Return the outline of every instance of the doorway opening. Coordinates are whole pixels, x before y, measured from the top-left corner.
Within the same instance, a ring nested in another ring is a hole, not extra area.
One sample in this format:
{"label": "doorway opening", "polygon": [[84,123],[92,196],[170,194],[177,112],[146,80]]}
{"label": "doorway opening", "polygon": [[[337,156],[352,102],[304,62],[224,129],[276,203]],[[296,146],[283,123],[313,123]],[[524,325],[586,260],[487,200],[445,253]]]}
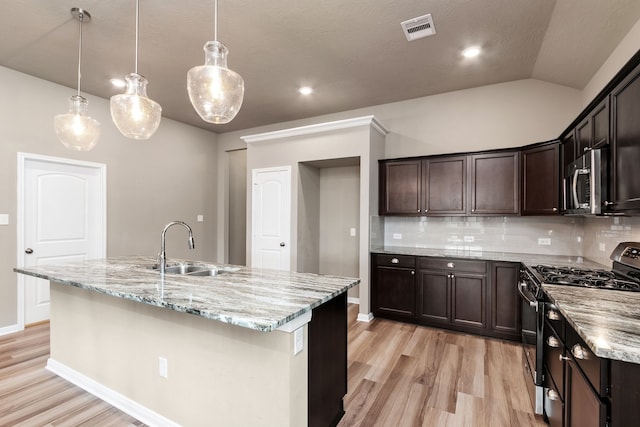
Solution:
{"label": "doorway opening", "polygon": [[[301,272],[352,277],[360,277],[359,269],[360,245],[360,157],[350,157],[299,163],[299,179],[300,187],[298,203],[298,242],[297,271]],[[359,290],[357,286],[349,290],[349,297],[358,298]]]}

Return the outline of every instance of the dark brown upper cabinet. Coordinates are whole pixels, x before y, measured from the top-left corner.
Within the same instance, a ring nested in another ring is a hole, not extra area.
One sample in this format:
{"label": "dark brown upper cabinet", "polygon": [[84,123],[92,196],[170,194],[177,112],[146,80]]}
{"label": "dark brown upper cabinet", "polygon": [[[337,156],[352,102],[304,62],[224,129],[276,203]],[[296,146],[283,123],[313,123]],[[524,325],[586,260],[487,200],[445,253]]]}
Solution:
{"label": "dark brown upper cabinet", "polygon": [[592,109],[582,121],[575,127],[576,151],[573,157],[574,159],[579,157],[589,150],[595,148],[600,148],[609,144],[609,97],[606,97],[602,102]]}
{"label": "dark brown upper cabinet", "polygon": [[462,215],[466,214],[467,156],[454,156],[452,157],[444,157],[425,160],[423,169],[424,179],[423,187],[424,191],[424,202],[423,211],[429,215]]}
{"label": "dark brown upper cabinet", "polygon": [[422,209],[423,204],[422,199],[423,192],[422,187],[423,183],[422,170],[423,161],[421,159],[413,160],[386,161],[380,163],[380,188],[379,215],[419,215],[423,214]]}
{"label": "dark brown upper cabinet", "polygon": [[560,149],[560,142],[523,150],[521,154],[522,172],[522,188],[521,192],[522,202],[521,215],[558,215],[559,211],[560,165],[559,157]]}
{"label": "dark brown upper cabinet", "polygon": [[561,138],[561,162],[562,168],[560,172],[563,177],[568,170],[568,165],[572,162],[577,158],[576,151],[576,146],[575,129]]}
{"label": "dark brown upper cabinet", "polygon": [[497,153],[470,155],[470,208],[470,215],[511,215],[518,214],[520,210],[520,201],[519,152],[501,152]]}
{"label": "dark brown upper cabinet", "polygon": [[640,66],[638,66],[611,92],[611,106],[612,112],[611,116],[612,148],[612,179],[613,211],[627,213],[640,213],[640,181],[636,178],[635,174],[640,163]]}

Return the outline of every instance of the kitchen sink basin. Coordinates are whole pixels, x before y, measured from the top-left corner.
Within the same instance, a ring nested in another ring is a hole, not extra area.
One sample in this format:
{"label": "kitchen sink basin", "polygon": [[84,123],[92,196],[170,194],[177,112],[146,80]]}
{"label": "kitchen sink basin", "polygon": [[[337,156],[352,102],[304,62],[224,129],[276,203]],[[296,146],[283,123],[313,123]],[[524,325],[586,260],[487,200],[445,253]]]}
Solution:
{"label": "kitchen sink basin", "polygon": [[[239,269],[227,268],[220,269],[216,266],[187,263],[181,263],[179,264],[171,264],[166,266],[165,270],[165,274],[196,276],[217,276],[217,275],[238,270]],[[160,271],[160,266],[156,264],[150,267],[154,271]]]}

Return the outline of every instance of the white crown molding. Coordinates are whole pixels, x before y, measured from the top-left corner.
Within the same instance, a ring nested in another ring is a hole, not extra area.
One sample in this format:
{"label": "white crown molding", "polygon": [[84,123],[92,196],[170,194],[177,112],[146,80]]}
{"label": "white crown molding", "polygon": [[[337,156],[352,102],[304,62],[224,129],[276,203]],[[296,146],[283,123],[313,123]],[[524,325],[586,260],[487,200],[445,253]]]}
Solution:
{"label": "white crown molding", "polygon": [[296,136],[300,136],[350,128],[361,126],[370,126],[385,137],[390,132],[372,115],[360,117],[316,124],[275,131],[245,136],[240,137],[244,142],[248,144],[273,140]]}
{"label": "white crown molding", "polygon": [[176,427],[180,427],[180,425],[119,393],[103,385],[71,368],[53,359],[49,358],[47,364],[46,369],[97,397],[149,426]]}

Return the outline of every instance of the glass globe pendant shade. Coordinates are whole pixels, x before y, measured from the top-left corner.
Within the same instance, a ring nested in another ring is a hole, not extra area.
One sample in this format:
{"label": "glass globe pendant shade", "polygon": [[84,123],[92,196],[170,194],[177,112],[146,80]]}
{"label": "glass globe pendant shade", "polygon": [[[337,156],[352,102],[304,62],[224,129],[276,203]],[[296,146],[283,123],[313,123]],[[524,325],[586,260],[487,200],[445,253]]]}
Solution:
{"label": "glass globe pendant shade", "polygon": [[156,102],[147,97],[146,88],[148,81],[141,75],[135,73],[131,73],[125,76],[126,86],[126,90],[124,94],[115,95],[110,98],[110,110],[113,121],[120,132],[125,136],[132,139],[141,140],[149,139],[155,133],[159,126],[161,119],[161,106]]}
{"label": "glass globe pendant shade", "polygon": [[204,45],[205,57],[205,65],[191,68],[187,76],[187,87],[190,100],[193,106],[202,119],[207,122],[217,124],[229,123],[236,116],[242,105],[244,93],[244,82],[242,77],[237,73],[227,68],[227,59],[228,49],[221,43],[217,41],[209,41]]}
{"label": "glass globe pendant shade", "polygon": [[69,149],[73,149],[81,151],[89,151],[95,146],[100,136],[100,123],[87,115],[88,105],[88,101],[83,96],[75,95],[70,97],[69,106],[69,112],[64,114],[59,114],[54,117],[54,126],[56,134],[63,145]]}

